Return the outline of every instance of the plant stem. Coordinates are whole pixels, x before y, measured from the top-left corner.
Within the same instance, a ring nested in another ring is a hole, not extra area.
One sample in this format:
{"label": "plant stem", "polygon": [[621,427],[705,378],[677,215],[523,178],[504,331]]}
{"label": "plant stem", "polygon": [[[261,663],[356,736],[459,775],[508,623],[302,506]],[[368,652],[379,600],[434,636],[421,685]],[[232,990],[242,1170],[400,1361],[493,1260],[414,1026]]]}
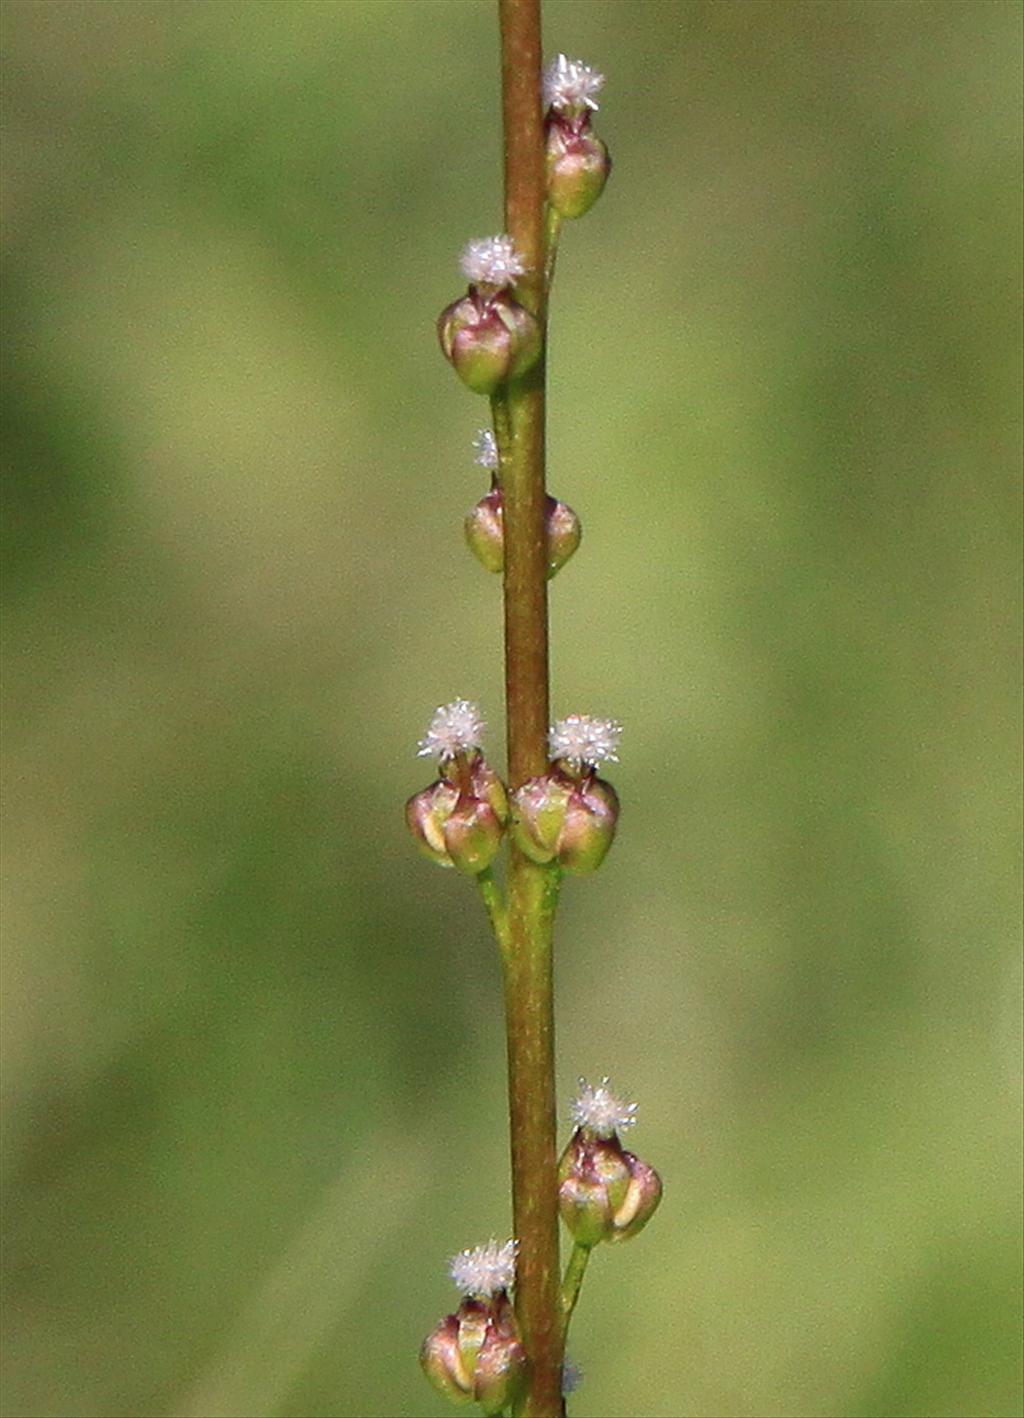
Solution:
{"label": "plant stem", "polygon": [[[507,893],[508,950],[504,959],[514,1231],[518,1242],[516,1306],[521,1335],[530,1363],[528,1386],[514,1413],[530,1418],[560,1418],[564,1411],[561,1389],[563,1330],[560,1296],[555,1141],[554,1040],[552,977],[552,934],[559,870],[530,863],[513,845],[510,851]],[[505,669],[509,780],[511,789],[546,771],[549,698],[544,450],[545,372],[543,352],[536,366],[507,389],[507,448],[502,450],[504,544]],[[499,0],[504,140],[505,226],[529,271],[517,284],[517,296],[545,326],[545,171],[541,92],[540,0]]]}
{"label": "plant stem", "polygon": [[562,1285],[562,1305],[564,1317],[564,1326],[567,1331],[579,1294],[592,1248],[575,1244],[568,1263]]}
{"label": "plant stem", "polygon": [[477,885],[503,958],[508,954],[508,933],[507,910],[501,890],[491,869],[489,868],[476,876]]}

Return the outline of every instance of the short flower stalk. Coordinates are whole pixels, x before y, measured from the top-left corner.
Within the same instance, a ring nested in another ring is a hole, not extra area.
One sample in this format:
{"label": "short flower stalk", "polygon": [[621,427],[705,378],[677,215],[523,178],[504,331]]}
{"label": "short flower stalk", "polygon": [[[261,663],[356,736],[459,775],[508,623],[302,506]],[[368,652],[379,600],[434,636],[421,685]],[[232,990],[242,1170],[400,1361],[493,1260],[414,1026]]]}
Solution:
{"label": "short flower stalk", "polygon": [[[603,192],[610,170],[608,150],[591,125],[605,77],[582,61],[560,54],[541,70],[540,0],[498,0],[502,61],[502,105],[505,140],[505,231],[467,243],[459,263],[467,285],[437,320],[441,350],[465,386],[490,400],[491,426],[476,434],[475,459],[489,483],[464,521],[465,542],[480,564],[503,581],[507,770],[504,779],[486,757],[484,720],[477,705],[459,698],[437,708],[417,749],[436,765],[436,778],[409,798],[405,818],[418,849],[432,862],[475,880],[500,950],[505,1005],[511,1146],[513,1242],[491,1242],[455,1256],[449,1271],[463,1298],[424,1340],[420,1364],[437,1391],[457,1403],[476,1403],[485,1415],[560,1418],[579,1373],[565,1358],[566,1335],[591,1254],[599,1245],[631,1239],[646,1225],[661,1199],[661,1179],[618,1139],[635,1122],[635,1106],[616,1097],[605,1078],[595,1087],[582,1083],[572,1109],[573,1131],[559,1158],[554,1075],[553,932],[562,882],[598,870],[614,843],[620,811],[618,794],[598,770],[617,762],[622,727],[617,720],[577,712],[552,722],[549,711],[547,587],[580,548],[581,524],[574,510],[546,490],[544,442],[547,314],[562,223],[585,216]],[[563,1276],[559,1252],[560,1223],[573,1243]]]}

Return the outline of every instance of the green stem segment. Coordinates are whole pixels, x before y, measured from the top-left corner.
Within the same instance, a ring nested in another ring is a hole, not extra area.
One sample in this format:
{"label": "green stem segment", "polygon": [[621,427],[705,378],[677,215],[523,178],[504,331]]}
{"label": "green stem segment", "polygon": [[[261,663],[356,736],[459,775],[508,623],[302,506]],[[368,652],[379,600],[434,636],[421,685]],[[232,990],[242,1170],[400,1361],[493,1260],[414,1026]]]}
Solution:
{"label": "green stem segment", "polygon": [[508,931],[507,908],[500,888],[490,867],[476,876],[477,885],[503,958],[507,958],[508,948]]}
{"label": "green stem segment", "polygon": [[591,1253],[591,1247],[582,1246],[577,1243],[574,1247],[567,1265],[562,1285],[562,1306],[564,1317],[564,1327],[567,1332],[577,1301]]}
{"label": "green stem segment", "polygon": [[[563,1322],[560,1298],[555,1123],[552,935],[559,871],[530,862],[512,845],[509,859],[505,975],[514,1233],[518,1241],[516,1307],[521,1335],[531,1365],[527,1390],[513,1411],[524,1418],[558,1418],[565,1412],[562,1398]],[[508,387],[501,412],[505,427],[501,474],[504,532],[505,671],[509,782],[512,789],[547,770],[549,706],[544,434],[545,370],[543,353],[531,372]],[[499,0],[504,140],[505,227],[529,270],[517,284],[517,296],[545,326],[546,184],[541,87],[540,0]]]}

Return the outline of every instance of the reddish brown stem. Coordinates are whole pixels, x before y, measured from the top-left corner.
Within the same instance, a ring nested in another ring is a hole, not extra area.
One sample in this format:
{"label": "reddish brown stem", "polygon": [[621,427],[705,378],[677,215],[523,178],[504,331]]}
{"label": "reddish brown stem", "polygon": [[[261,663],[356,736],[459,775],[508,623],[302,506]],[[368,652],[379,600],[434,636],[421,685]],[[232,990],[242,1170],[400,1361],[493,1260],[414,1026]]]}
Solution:
{"label": "reddish brown stem", "polygon": [[[533,864],[511,847],[508,884],[508,943],[505,972],[514,1227],[518,1243],[516,1306],[522,1338],[530,1360],[529,1386],[515,1412],[533,1418],[557,1418],[565,1412],[561,1392],[563,1333],[560,1294],[555,1141],[554,1042],[552,978],[552,927],[557,894],[557,870]],[[545,372],[543,353],[537,365],[502,396],[509,446],[502,450],[505,556],[504,590],[506,699],[509,777],[512,788],[547,769],[549,706],[544,432]],[[545,325],[545,171],[541,89],[541,0],[499,0],[501,34],[506,228],[529,269],[516,293]]]}

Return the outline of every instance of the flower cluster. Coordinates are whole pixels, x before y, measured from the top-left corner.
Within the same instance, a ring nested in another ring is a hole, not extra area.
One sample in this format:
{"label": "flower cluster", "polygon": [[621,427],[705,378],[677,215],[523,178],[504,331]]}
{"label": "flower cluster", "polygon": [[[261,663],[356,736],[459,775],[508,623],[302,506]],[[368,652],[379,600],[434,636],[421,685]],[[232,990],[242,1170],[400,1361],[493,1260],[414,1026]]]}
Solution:
{"label": "flower cluster", "polygon": [[[474,441],[476,463],[492,473],[491,488],[470,511],[465,518],[464,530],[467,543],[476,558],[486,570],[500,575],[504,570],[504,499],[498,476],[500,468],[500,457],[494,433],[489,429],[482,429]],[[550,495],[545,496],[545,519],[548,557],[547,572],[549,580],[564,566],[579,546],[582,534],[580,520],[571,507]]]}
{"label": "flower cluster", "polygon": [[636,1105],[612,1094],[607,1076],[595,1088],[582,1079],[570,1112],[576,1127],[559,1163],[559,1205],[562,1217],[577,1244],[589,1248],[602,1241],[617,1242],[632,1238],[645,1226],[661,1200],[662,1185],[656,1170],[622,1147],[617,1133],[635,1124]]}
{"label": "flower cluster", "polygon": [[585,875],[600,866],[613,842],[619,814],[619,799],[612,785],[595,774],[602,761],[618,761],[618,745],[622,730],[618,721],[573,714],[553,724],[548,735],[553,764],[547,773],[527,780],[511,797],[512,831],[519,848],[537,863],[556,861],[564,871]]}
{"label": "flower cluster", "polygon": [[[458,260],[468,289],[441,312],[437,326],[442,351],[468,389],[492,398],[496,428],[481,428],[474,442],[474,461],[489,477],[489,488],[465,518],[465,539],[482,566],[495,573],[505,572],[505,495],[511,491],[530,422],[520,423],[530,385],[515,387],[542,359],[544,315],[561,223],[584,215],[603,192],[611,167],[608,149],[591,128],[605,76],[580,60],[559,52],[542,75],[546,177],[545,250],[524,252],[508,232],[470,240]],[[436,709],[417,747],[417,755],[434,761],[438,777],[406,802],[406,822],[420,850],[434,862],[477,878],[502,949],[513,950],[512,908],[490,870],[507,831],[522,857],[513,852],[512,867],[520,872],[523,860],[548,868],[545,886],[553,886],[563,873],[584,874],[598,869],[614,841],[619,813],[618,794],[598,773],[604,764],[618,762],[622,725],[615,719],[572,713],[549,726],[546,770],[509,790],[484,756],[484,720],[476,703],[458,697]],[[557,1203],[576,1248],[555,1326],[556,1343],[563,1339],[587,1255],[599,1242],[620,1242],[638,1234],[659,1204],[662,1183],[653,1168],[623,1148],[619,1135],[635,1125],[637,1104],[616,1095],[606,1075],[595,1085],[582,1080],[570,1110],[573,1131],[557,1165]],[[461,1300],[427,1336],[419,1357],[426,1376],[438,1391],[459,1404],[475,1400],[490,1418],[534,1403],[526,1388],[529,1366],[510,1296],[517,1279],[517,1242],[492,1240],[452,1256],[448,1271]],[[547,574],[553,577],[581,544],[580,520],[567,504],[546,494],[543,511]],[[566,1359],[561,1370],[563,1396],[578,1387],[580,1371]],[[522,1301],[536,1300],[526,1281],[538,1274],[531,1251],[529,1272],[523,1265]],[[520,529],[535,548],[542,529],[536,525]],[[553,1365],[541,1381],[538,1357],[538,1389],[559,1379]]]}
{"label": "flower cluster", "polygon": [[539,356],[542,342],[541,329],[532,313],[516,300],[511,290],[518,278],[526,274],[527,268],[510,235],[502,234],[469,242],[464,249],[459,264],[469,284],[468,293],[445,308],[438,320],[438,334],[443,352],[467,386],[475,392],[492,395],[501,385],[528,372]]}
{"label": "flower cluster", "polygon": [[406,803],[406,821],[423,854],[444,867],[452,867],[475,877],[490,866],[499,849],[509,818],[508,800],[504,785],[488,764],[480,749],[484,724],[478,707],[469,701],[459,698],[438,708],[417,748],[418,755],[437,758],[440,778],[413,796]]}
{"label": "flower cluster", "polygon": [[463,1298],[457,1310],[443,1319],[428,1336],[421,1349],[420,1362],[428,1379],[439,1392],[457,1402],[476,1400],[485,1415],[497,1415],[516,1400],[525,1378],[527,1365],[508,1292],[514,1282],[516,1242],[500,1244],[492,1239],[488,1244],[460,1252],[450,1263],[451,1277]]}
{"label": "flower cluster", "polygon": [[595,96],[604,85],[604,75],[580,61],[560,53],[544,72],[543,93],[546,116],[548,199],[555,212],[563,218],[577,218],[588,212],[604,189],[611,167],[607,146],[591,132],[591,116],[598,108]]}

